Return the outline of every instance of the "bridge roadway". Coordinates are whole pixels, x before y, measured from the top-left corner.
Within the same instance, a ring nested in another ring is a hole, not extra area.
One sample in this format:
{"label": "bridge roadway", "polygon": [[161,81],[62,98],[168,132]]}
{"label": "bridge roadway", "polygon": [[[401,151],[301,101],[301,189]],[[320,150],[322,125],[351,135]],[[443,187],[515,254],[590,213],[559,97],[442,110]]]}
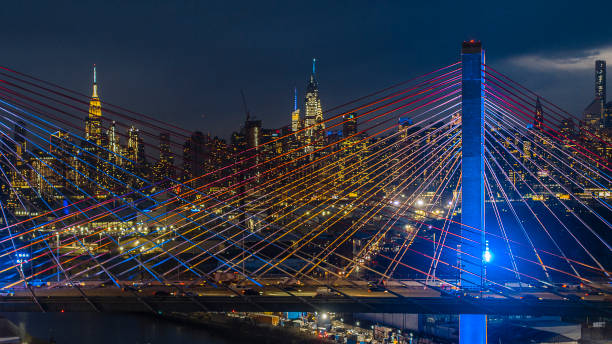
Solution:
{"label": "bridge roadway", "polygon": [[513,314],[532,315],[612,316],[612,300],[608,294],[567,291],[534,290],[513,295],[509,294],[502,295],[491,293],[455,296],[442,293],[438,288],[390,286],[386,291],[369,289],[365,286],[342,286],[322,292],[320,287],[313,286],[289,287],[282,289],[276,286],[245,289],[204,285],[188,286],[170,286],[164,285],[121,288],[107,286],[101,287],[81,287],[81,292],[73,287],[33,288],[36,299],[26,290],[16,290],[13,296],[0,296],[0,312],[36,312],[43,311],[60,312],[100,311],[109,312],[161,312],[242,311],[249,312],[272,311],[301,311],[405,313],[446,314],[471,313],[509,315]]}

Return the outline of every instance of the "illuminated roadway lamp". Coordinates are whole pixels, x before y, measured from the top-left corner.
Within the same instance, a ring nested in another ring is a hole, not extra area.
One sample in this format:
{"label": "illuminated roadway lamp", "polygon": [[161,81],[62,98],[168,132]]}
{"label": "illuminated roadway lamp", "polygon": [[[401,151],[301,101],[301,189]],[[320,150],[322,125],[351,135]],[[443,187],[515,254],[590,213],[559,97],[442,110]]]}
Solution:
{"label": "illuminated roadway lamp", "polygon": [[486,242],[485,250],[483,254],[483,259],[485,263],[489,263],[493,258],[493,256],[490,250],[489,251],[488,239]]}
{"label": "illuminated roadway lamp", "polygon": [[419,207],[424,205],[424,201],[420,199],[418,201],[417,199],[416,205],[419,206]]}
{"label": "illuminated roadway lamp", "polygon": [[483,258],[486,263],[490,262],[492,259],[492,255],[490,251],[488,250],[486,250],[483,255]]}

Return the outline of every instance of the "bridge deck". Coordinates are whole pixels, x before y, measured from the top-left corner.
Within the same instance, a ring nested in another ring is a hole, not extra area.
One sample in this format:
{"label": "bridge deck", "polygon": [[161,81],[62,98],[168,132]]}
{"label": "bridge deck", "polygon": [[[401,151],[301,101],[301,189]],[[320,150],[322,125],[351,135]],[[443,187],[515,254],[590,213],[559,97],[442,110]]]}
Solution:
{"label": "bridge deck", "polygon": [[[408,313],[445,314],[472,313],[507,315],[517,314],[528,315],[537,315],[612,316],[612,302],[598,301],[489,299],[442,297],[414,297],[408,298],[386,297],[359,297],[355,298],[329,297],[300,298],[285,296],[258,296],[242,297],[208,296],[199,297],[177,296],[160,297],[156,296],[95,296],[88,299],[102,312],[166,312],[237,311],[257,312],[262,311],[318,311],[341,312]],[[82,297],[66,296],[37,298],[44,311],[55,312],[88,312],[95,311],[94,307]],[[5,297],[0,299],[0,312],[41,312],[40,308],[30,297]]]}

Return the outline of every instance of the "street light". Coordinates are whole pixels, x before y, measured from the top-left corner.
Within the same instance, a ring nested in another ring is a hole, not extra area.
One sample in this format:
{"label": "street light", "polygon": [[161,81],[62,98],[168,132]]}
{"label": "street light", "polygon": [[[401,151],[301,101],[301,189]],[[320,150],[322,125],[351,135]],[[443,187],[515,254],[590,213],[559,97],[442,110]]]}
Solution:
{"label": "street light", "polygon": [[489,245],[488,240],[486,240],[485,245],[485,250],[483,254],[483,259],[485,263],[489,263],[493,258],[493,256],[490,250],[489,249]]}

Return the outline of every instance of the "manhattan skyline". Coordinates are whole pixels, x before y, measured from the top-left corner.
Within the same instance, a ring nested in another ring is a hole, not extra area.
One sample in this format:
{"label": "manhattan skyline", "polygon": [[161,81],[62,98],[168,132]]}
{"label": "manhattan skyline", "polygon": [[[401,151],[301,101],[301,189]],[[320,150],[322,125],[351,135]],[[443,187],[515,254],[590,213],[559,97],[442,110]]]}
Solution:
{"label": "manhattan skyline", "polygon": [[606,14],[612,12],[612,3],[515,0],[511,2],[433,0],[425,2],[335,1],[274,1],[63,0],[49,1],[4,3],[0,12],[0,261],[0,343],[61,344],[145,343],[442,344],[533,343],[604,344],[612,337],[612,102],[607,83],[607,67],[612,61],[612,33]]}
{"label": "manhattan skyline", "polygon": [[[191,2],[176,6],[159,2],[151,5],[131,4],[98,8],[95,2],[60,2],[52,5],[40,4],[42,10],[30,14],[29,21],[15,19],[15,14],[28,12],[27,5],[9,4],[2,19],[7,25],[1,35],[5,49],[3,66],[20,70],[78,91],[88,90],[91,80],[91,64],[98,64],[101,92],[105,101],[162,119],[172,117],[179,125],[226,138],[236,129],[235,123],[245,118],[239,90],[244,90],[251,114],[264,122],[267,127],[279,127],[286,124],[286,114],[293,109],[293,90],[297,86],[299,106],[302,107],[311,59],[316,56],[323,111],[352,98],[409,78],[449,60],[457,60],[456,52],[441,47],[466,38],[477,38],[488,42],[487,62],[575,114],[580,116],[592,97],[592,68],[596,59],[612,59],[612,42],[608,37],[605,22],[587,18],[588,7],[574,10],[570,21],[566,15],[569,5],[545,2],[525,6],[525,2],[515,3],[503,10],[477,6],[475,2],[458,5],[448,2],[435,4],[451,9],[429,20],[423,15],[434,10],[431,5],[382,6],[368,12],[366,6],[351,6],[342,3],[264,4],[254,9],[247,3],[237,3],[234,9]],[[483,13],[476,21],[462,25],[460,13],[469,12],[471,7]],[[36,45],[38,53],[32,55],[31,45]],[[41,28],[47,30],[45,35],[37,34]],[[519,21],[526,25],[519,27],[512,24]],[[597,7],[604,12],[607,4]]]}

